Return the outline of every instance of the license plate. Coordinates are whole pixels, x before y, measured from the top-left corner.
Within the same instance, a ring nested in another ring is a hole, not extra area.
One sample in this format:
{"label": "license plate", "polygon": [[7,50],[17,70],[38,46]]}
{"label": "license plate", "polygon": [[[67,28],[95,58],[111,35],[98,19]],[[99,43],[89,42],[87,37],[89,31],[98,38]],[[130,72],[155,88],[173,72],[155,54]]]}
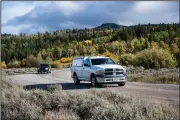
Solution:
{"label": "license plate", "polygon": [[118,78],[113,78],[113,81],[118,81]]}

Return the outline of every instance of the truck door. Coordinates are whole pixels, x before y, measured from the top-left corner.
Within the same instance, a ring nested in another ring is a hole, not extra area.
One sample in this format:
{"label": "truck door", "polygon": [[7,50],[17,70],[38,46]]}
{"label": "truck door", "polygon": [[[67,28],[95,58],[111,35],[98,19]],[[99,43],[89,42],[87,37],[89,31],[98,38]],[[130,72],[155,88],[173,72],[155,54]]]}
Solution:
{"label": "truck door", "polygon": [[89,80],[90,72],[90,59],[88,58],[84,60],[83,65],[83,66],[81,74],[83,78],[83,80],[87,80],[88,81]]}

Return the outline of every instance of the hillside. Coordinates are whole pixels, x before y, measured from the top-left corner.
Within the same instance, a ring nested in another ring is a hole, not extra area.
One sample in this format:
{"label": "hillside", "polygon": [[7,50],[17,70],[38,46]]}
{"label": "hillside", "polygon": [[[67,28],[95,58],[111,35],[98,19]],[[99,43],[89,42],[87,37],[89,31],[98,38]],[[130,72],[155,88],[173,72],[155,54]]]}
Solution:
{"label": "hillside", "polygon": [[[52,63],[52,61],[60,60],[60,59],[68,57],[68,59],[61,60],[62,64],[66,61],[70,62],[72,57],[76,56],[97,55],[103,55],[112,57],[116,62],[120,62],[125,65],[130,64],[137,65],[141,65],[145,67],[159,68],[177,66],[177,62],[179,53],[180,29],[180,24],[167,24],[151,25],[137,25],[133,27],[125,27],[116,29],[103,28],[101,29],[75,29],[59,30],[52,32],[38,33],[33,35],[19,34],[21,35],[2,34],[1,42],[2,46],[1,50],[2,50],[1,58],[3,62],[8,67],[15,67],[22,66],[20,67],[29,66],[34,66],[40,62],[36,61],[43,61],[47,63]],[[161,63],[163,62],[157,63],[154,62],[150,63],[136,63],[137,59],[141,59],[135,56],[145,56],[142,54],[153,54],[154,50],[156,54],[162,56],[162,59],[153,57],[152,59],[156,61],[166,60],[167,64]],[[102,24],[101,26],[113,26],[113,28],[119,27],[117,24]],[[146,49],[153,49],[151,53],[147,53]],[[157,49],[163,49],[161,50],[155,50]],[[169,53],[167,54],[161,54],[163,53]],[[171,61],[167,61],[168,58]],[[153,65],[145,66],[149,64]]]}
{"label": "hillside", "polygon": [[105,23],[97,27],[94,28],[97,29],[105,29],[103,28],[110,29],[116,29],[125,27],[127,27],[123,25],[119,25],[115,23]]}

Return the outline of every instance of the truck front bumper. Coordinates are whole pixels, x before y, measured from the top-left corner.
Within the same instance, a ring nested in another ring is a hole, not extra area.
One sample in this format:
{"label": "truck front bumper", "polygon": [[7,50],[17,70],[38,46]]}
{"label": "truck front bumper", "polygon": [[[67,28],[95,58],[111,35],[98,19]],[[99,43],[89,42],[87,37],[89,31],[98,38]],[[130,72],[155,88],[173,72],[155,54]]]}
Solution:
{"label": "truck front bumper", "polygon": [[100,76],[96,75],[96,79],[98,83],[103,84],[116,84],[124,82],[128,81],[127,80],[126,76],[122,75],[124,76],[108,76],[110,77],[104,76]]}

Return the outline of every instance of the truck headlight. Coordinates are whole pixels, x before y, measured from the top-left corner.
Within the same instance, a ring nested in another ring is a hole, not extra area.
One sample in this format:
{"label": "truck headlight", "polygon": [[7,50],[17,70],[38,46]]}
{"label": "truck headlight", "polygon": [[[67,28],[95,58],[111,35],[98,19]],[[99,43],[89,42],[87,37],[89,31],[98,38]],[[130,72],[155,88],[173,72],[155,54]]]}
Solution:
{"label": "truck headlight", "polygon": [[127,76],[126,75],[126,69],[123,69],[123,75]]}
{"label": "truck headlight", "polygon": [[45,68],[45,70],[48,70],[48,68]]}
{"label": "truck headlight", "polygon": [[97,70],[96,69],[96,74],[104,74],[105,71],[101,69]]}

